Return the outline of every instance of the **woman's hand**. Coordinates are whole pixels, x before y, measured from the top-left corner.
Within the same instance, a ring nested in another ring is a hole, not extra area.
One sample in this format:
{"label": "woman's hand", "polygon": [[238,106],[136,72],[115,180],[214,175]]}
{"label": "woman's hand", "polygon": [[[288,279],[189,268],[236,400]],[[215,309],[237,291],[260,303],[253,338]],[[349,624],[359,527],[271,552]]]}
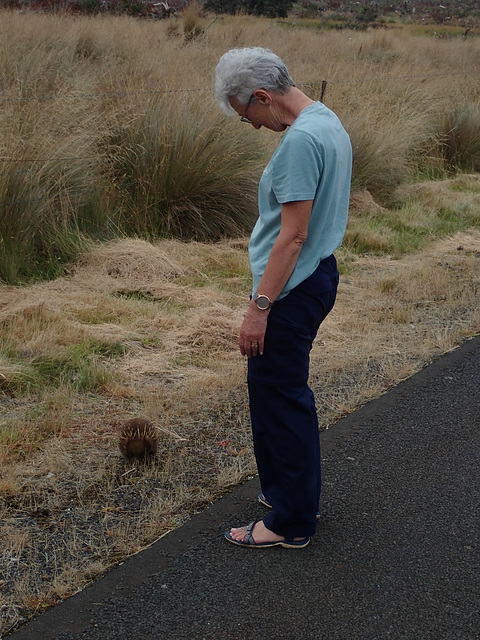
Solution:
{"label": "woman's hand", "polygon": [[240,330],[239,341],[239,348],[243,356],[252,357],[263,354],[264,348],[264,340],[269,310],[259,310],[252,300],[245,316]]}

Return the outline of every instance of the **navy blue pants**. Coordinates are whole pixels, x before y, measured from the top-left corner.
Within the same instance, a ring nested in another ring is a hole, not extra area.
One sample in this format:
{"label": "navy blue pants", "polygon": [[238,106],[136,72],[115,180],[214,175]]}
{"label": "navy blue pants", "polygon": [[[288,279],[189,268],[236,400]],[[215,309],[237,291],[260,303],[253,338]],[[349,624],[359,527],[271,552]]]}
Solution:
{"label": "navy blue pants", "polygon": [[334,306],[339,278],[336,260],[333,255],[321,262],[315,272],[283,298],[275,302],[269,314],[263,355],[248,359],[248,385],[254,448],[262,491],[274,509],[262,520],[267,528],[286,538],[312,536],[315,532],[321,485],[321,461],[317,413],[313,394],[308,385],[310,349],[321,323]]}

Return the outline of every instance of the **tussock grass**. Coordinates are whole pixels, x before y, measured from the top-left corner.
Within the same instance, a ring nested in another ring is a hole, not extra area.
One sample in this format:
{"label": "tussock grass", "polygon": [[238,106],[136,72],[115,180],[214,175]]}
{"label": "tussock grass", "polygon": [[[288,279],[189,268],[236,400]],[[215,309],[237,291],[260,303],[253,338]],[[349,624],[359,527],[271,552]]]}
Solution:
{"label": "tussock grass", "polygon": [[56,277],[95,241],[130,235],[143,237],[162,236],[200,239],[237,236],[251,225],[257,181],[267,155],[279,140],[271,131],[256,133],[219,114],[212,95],[213,72],[217,59],[229,47],[259,44],[270,47],[286,59],[297,84],[318,99],[323,80],[328,81],[324,101],[340,115],[350,133],[354,149],[354,190],[368,191],[380,205],[388,205],[398,186],[407,181],[477,170],[479,97],[476,67],[480,45],[478,38],[442,40],[415,36],[406,27],[369,32],[323,31],[247,16],[227,16],[206,25],[193,5],[180,21],[192,38],[172,36],[171,21],[142,22],[126,17],[79,17],[2,11],[0,34],[11,45],[0,53],[2,92],[0,127],[1,164],[0,171],[0,280],[12,284],[43,277]]}
{"label": "tussock grass", "polygon": [[480,172],[480,104],[477,99],[476,103],[466,105],[462,108],[446,113],[439,132],[440,140],[440,151],[448,168],[454,172],[462,171],[467,172]]}
{"label": "tussock grass", "polygon": [[256,186],[259,159],[262,155],[256,137],[250,132],[240,133],[238,127],[223,123],[223,118],[202,116],[198,102],[187,104],[177,96],[174,101],[170,95],[149,105],[145,114],[126,128],[122,126],[117,134],[114,130],[105,150],[111,153],[109,161],[111,180],[117,186],[118,212],[118,227],[128,235],[141,235],[145,237],[175,237],[183,239],[214,240],[227,236],[235,237],[250,229],[255,218]]}
{"label": "tussock grass", "polygon": [[8,103],[0,121],[0,137],[3,141],[2,155],[7,158],[0,166],[0,188],[2,195],[0,206],[0,278],[7,283],[14,283],[30,277],[53,277],[61,273],[64,264],[74,259],[89,246],[89,237],[97,232],[103,225],[100,184],[94,176],[96,161],[90,137],[85,133],[97,123],[81,111],[72,114],[71,104],[56,104],[59,126],[52,125],[50,116],[36,104],[27,103],[15,111],[15,104]]}

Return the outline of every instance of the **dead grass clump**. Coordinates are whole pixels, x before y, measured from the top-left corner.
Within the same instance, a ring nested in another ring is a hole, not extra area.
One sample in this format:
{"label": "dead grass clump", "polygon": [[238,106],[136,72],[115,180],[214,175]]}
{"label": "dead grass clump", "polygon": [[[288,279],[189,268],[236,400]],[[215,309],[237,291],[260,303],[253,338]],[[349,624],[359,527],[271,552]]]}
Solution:
{"label": "dead grass clump", "polygon": [[190,0],[187,6],[183,9],[182,14],[183,27],[185,42],[188,43],[202,35],[204,27],[204,22],[201,5],[195,0]]}
{"label": "dead grass clump", "polygon": [[352,216],[361,215],[366,213],[377,214],[381,215],[385,213],[386,209],[377,202],[375,200],[371,193],[366,188],[361,190],[354,190],[351,194],[349,215]]}
{"label": "dead grass clump", "polygon": [[191,327],[182,335],[178,339],[179,344],[186,345],[189,347],[188,351],[195,360],[195,353],[200,352],[202,357],[215,358],[229,357],[232,351],[236,351],[238,338],[237,334],[238,328],[238,318],[222,305],[218,304],[215,308],[197,318],[196,326]]}
{"label": "dead grass clump", "polygon": [[0,392],[7,397],[14,397],[17,395],[29,394],[32,389],[36,389],[41,383],[40,376],[28,363],[12,362],[10,358],[6,357],[0,353]]}
{"label": "dead grass clump", "polygon": [[[103,276],[108,283],[120,280],[124,283],[134,283],[140,281],[144,284],[150,281],[172,281],[183,273],[182,267],[173,257],[175,250],[176,242],[157,245],[138,239],[125,239],[118,242],[107,243],[99,246],[93,251],[86,254],[76,270],[77,275],[81,271],[81,277],[88,278],[88,272],[94,273],[97,279]],[[97,289],[100,284],[97,280],[93,285]]]}
{"label": "dead grass clump", "polygon": [[378,225],[372,223],[367,213],[366,217],[358,218],[352,218],[350,222],[344,238],[344,245],[346,249],[359,254],[366,253],[383,254],[391,252],[394,244],[395,234],[385,225],[380,222]]}
{"label": "dead grass clump", "polygon": [[15,357],[25,364],[32,364],[32,359],[48,356],[54,349],[58,354],[59,349],[74,345],[85,339],[86,335],[80,326],[74,326],[45,297],[33,295],[23,298],[22,294],[17,301],[0,312],[0,324],[5,341],[4,346],[10,345],[5,354],[9,358]]}
{"label": "dead grass clump", "polygon": [[57,323],[61,316],[58,312],[47,304],[44,299],[35,300],[28,297],[18,300],[19,296],[21,299],[20,289],[17,294],[17,298],[16,302],[3,308],[0,317],[0,322],[3,329],[12,334],[22,335],[22,337],[44,331],[46,327],[50,326]]}

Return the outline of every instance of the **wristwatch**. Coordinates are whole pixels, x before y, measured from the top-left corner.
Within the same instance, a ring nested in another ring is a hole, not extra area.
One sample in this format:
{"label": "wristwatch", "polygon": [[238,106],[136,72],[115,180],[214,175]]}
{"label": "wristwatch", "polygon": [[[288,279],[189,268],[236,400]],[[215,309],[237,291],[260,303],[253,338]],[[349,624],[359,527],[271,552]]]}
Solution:
{"label": "wristwatch", "polygon": [[254,297],[254,301],[258,309],[264,311],[268,310],[272,307],[273,303],[268,296],[261,294],[257,293]]}

